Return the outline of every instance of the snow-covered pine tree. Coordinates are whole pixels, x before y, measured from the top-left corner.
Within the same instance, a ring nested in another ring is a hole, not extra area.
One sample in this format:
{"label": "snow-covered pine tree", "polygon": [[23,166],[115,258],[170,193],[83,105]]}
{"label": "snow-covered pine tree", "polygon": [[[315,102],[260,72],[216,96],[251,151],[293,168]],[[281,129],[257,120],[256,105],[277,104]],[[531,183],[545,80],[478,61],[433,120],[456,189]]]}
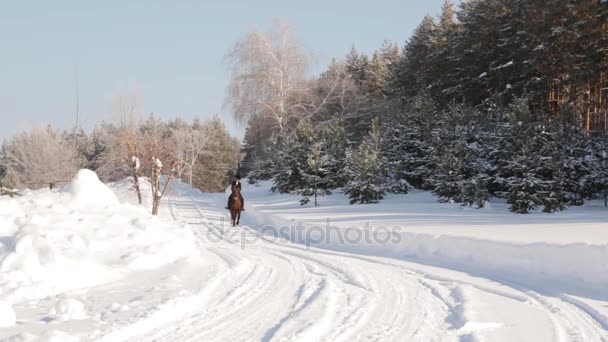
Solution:
{"label": "snow-covered pine tree", "polygon": [[555,125],[539,125],[535,133],[536,133],[528,143],[535,149],[534,153],[536,157],[535,173],[544,179],[544,189],[540,190],[541,201],[544,207],[542,211],[550,213],[567,209],[568,199],[566,193],[568,157],[564,153],[563,148],[560,148],[560,142],[558,138],[561,128]]}
{"label": "snow-covered pine tree", "polygon": [[348,146],[348,140],[346,136],[345,129],[338,123],[332,123],[321,128],[319,134],[320,138],[320,142],[324,156],[327,162],[325,168],[327,171],[325,176],[325,180],[328,189],[336,189],[342,187],[346,184],[347,180],[344,173],[346,158],[346,153]]}
{"label": "snow-covered pine tree", "polygon": [[541,201],[544,207],[542,212],[553,213],[567,209],[568,198],[567,197],[563,186],[565,178],[562,170],[558,164],[552,176],[552,179],[545,181],[546,190],[540,191]]}
{"label": "snow-covered pine tree", "polygon": [[464,204],[478,208],[484,208],[491,196],[490,191],[490,185],[493,179],[489,174],[490,164],[487,160],[485,155],[486,149],[482,141],[475,141],[465,146],[463,161],[465,178],[461,183],[462,200]]}
{"label": "snow-covered pine tree", "polygon": [[536,209],[543,204],[543,190],[547,189],[547,185],[543,179],[539,178],[532,168],[535,161],[535,156],[525,152],[510,161],[509,165],[513,171],[513,176],[506,179],[506,187],[508,190],[507,199],[507,203],[511,205],[510,210],[516,213],[525,214]]}
{"label": "snow-covered pine tree", "polygon": [[256,184],[260,181],[265,180],[270,180],[275,175],[276,171],[275,165],[273,159],[269,158],[254,161],[249,165],[250,169],[247,175],[248,182],[251,184]]}
{"label": "snow-covered pine tree", "polygon": [[606,141],[606,137],[603,136],[599,137],[593,137],[592,142],[593,152],[590,158],[591,168],[589,178],[589,185],[592,193],[604,199],[604,203],[605,207],[608,207],[608,144]]}
{"label": "snow-covered pine tree", "polygon": [[488,178],[486,174],[481,174],[465,180],[461,183],[462,189],[462,199],[463,203],[469,206],[478,208],[484,208],[491,196],[490,195],[487,184],[488,184]]}
{"label": "snow-covered pine tree", "polygon": [[377,203],[384,198],[385,192],[385,187],[384,183],[386,179],[380,148],[381,144],[380,132],[378,120],[374,119],[372,126],[372,130],[369,137],[360,145],[357,151],[351,150],[347,152],[346,166],[345,171],[348,177],[348,182],[342,191],[349,196],[351,204],[360,203],[364,204],[369,203]]}
{"label": "snow-covered pine tree", "polygon": [[406,160],[411,156],[412,152],[408,150],[408,145],[409,141],[407,132],[410,126],[402,125],[392,121],[390,124],[384,124],[382,129],[383,139],[383,145],[382,150],[384,157],[387,176],[387,191],[395,193],[407,193],[412,186],[407,180],[409,165]]}
{"label": "snow-covered pine tree", "polygon": [[314,205],[318,207],[318,196],[325,196],[331,194],[330,188],[331,184],[328,180],[327,176],[328,172],[327,166],[329,165],[327,155],[323,154],[321,144],[315,144],[312,148],[308,156],[306,164],[300,171],[304,180],[304,188],[295,190],[294,193],[304,196],[304,197],[300,202],[302,206],[310,202],[310,197],[314,197]]}
{"label": "snow-covered pine tree", "polygon": [[306,185],[301,171],[307,163],[307,159],[312,146],[313,136],[312,127],[308,124],[302,122],[288,138],[277,153],[275,158],[276,172],[274,179],[274,184],[271,190],[281,193],[290,193],[299,189],[305,189]]}
{"label": "snow-covered pine tree", "polygon": [[389,191],[405,193],[411,187],[428,190],[432,189],[431,176],[435,171],[437,158],[435,158],[436,150],[432,143],[433,131],[439,119],[435,106],[427,93],[422,92],[412,99],[411,103],[407,104],[400,114],[395,116],[389,120],[384,120],[382,129],[383,141],[382,152],[385,158],[386,166],[389,178]]}
{"label": "snow-covered pine tree", "polygon": [[[584,196],[589,195],[590,177],[592,167],[589,160],[591,156],[589,150],[590,140],[585,136],[586,132],[574,126],[567,125],[560,129],[560,134],[555,138],[560,140],[559,145],[555,147],[559,152],[559,159],[560,157],[562,171],[560,175],[563,189],[570,194],[569,202],[573,205],[580,205],[584,204]],[[552,128],[555,131],[559,128]]]}
{"label": "snow-covered pine tree", "polygon": [[380,51],[375,51],[373,54],[368,67],[367,79],[365,83],[366,92],[369,97],[373,99],[380,100],[384,99],[388,93],[388,87],[390,75],[388,67]]}
{"label": "snow-covered pine tree", "polygon": [[463,117],[462,106],[453,104],[442,114],[442,124],[437,131],[437,138],[435,143],[438,153],[435,155],[437,167],[431,179],[433,186],[433,194],[442,202],[448,202],[463,203],[463,182],[472,175],[469,165],[465,165],[472,160],[467,156],[468,150],[467,151],[466,131],[462,125]]}
{"label": "snow-covered pine tree", "polygon": [[463,173],[465,165],[463,164],[464,152],[464,147],[460,143],[455,146],[446,147],[437,157],[438,159],[436,172],[434,174],[432,180],[434,186],[433,195],[439,198],[440,202],[463,203],[463,183],[466,177]]}
{"label": "snow-covered pine tree", "polygon": [[369,61],[368,57],[364,54],[360,54],[357,50],[353,44],[349,53],[347,54],[345,62],[347,72],[357,85],[361,86],[368,76],[366,74],[367,70]]}

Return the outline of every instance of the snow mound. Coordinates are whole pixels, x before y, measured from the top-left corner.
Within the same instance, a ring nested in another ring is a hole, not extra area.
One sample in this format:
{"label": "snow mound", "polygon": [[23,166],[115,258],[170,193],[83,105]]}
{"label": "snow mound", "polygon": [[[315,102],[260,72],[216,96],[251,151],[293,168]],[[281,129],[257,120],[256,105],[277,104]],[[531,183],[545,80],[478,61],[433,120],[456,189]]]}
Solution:
{"label": "snow mound", "polygon": [[88,207],[92,206],[97,207],[103,207],[117,205],[119,202],[113,191],[100,181],[96,173],[90,170],[82,169],[76,175],[72,181],[64,190],[65,191],[70,193],[74,202],[74,206],[84,207]]}
{"label": "snow mound", "polygon": [[54,305],[49,314],[54,319],[63,321],[68,320],[73,320],[84,319],[88,318],[85,311],[84,303],[76,299],[70,298],[62,298]]}
{"label": "snow mound", "polygon": [[12,307],[8,304],[4,302],[0,302],[0,328],[5,328],[12,327],[16,325],[16,314]]}
{"label": "snow mound", "polygon": [[[115,194],[98,179],[96,174],[88,170],[81,170],[68,187],[61,191],[43,190],[25,193],[22,197],[11,199],[0,198],[0,208],[10,207],[11,211],[0,209],[0,299],[12,304],[59,294],[72,290],[90,287],[125,278],[137,271],[156,269],[181,259],[194,257],[198,255],[191,230],[185,225],[151,216],[143,207],[126,204],[119,204]],[[55,317],[59,319],[74,319],[82,316],[77,309],[78,304],[69,300],[56,304]]]}

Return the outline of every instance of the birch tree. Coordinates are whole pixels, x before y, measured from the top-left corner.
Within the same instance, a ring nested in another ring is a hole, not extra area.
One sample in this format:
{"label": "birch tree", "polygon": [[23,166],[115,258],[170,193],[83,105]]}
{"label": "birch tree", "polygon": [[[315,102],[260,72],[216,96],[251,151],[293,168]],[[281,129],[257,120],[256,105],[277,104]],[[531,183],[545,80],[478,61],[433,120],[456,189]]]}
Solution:
{"label": "birch tree", "polygon": [[[188,126],[186,127],[180,127],[172,130],[172,143],[174,151],[174,156],[176,160],[178,160],[183,167],[182,171],[185,171],[187,175],[187,181],[192,187],[193,183],[194,171],[196,165],[204,150],[207,139],[204,133],[200,130]],[[181,173],[179,176],[181,179]]]}
{"label": "birch tree", "polygon": [[275,133],[283,133],[295,108],[302,104],[289,101],[306,88],[305,80],[311,61],[311,55],[304,50],[302,46],[294,36],[292,28],[287,22],[276,19],[270,31],[252,30],[239,40],[225,57],[230,67],[231,79],[228,87],[225,105],[233,111],[236,120],[243,123],[253,117],[268,118],[272,120]]}
{"label": "birch tree", "polygon": [[54,182],[67,182],[66,175],[66,166],[69,167],[71,163],[71,146],[62,136],[59,131],[50,126],[43,128],[36,128],[16,134],[13,138],[5,142],[3,148],[4,154],[2,159],[2,163],[6,168],[8,172],[13,172],[18,178],[20,186],[35,189],[45,187]]}

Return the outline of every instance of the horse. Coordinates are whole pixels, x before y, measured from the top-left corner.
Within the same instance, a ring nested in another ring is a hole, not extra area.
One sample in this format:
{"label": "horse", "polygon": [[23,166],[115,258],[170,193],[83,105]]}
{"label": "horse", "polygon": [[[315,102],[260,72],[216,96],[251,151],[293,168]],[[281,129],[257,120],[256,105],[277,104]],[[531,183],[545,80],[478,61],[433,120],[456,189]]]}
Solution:
{"label": "horse", "polygon": [[237,187],[232,186],[232,201],[230,209],[231,217],[231,222],[232,226],[239,225],[240,221],[240,217],[242,208],[241,196],[240,195],[241,190]]}

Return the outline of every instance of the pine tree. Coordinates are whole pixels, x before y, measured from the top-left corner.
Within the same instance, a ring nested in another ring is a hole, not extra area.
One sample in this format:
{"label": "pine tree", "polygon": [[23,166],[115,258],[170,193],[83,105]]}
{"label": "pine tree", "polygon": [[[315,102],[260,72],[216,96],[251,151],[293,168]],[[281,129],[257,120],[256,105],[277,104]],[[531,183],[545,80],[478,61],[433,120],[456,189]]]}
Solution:
{"label": "pine tree", "polygon": [[389,77],[389,68],[380,51],[375,51],[373,54],[368,67],[367,79],[365,83],[366,93],[373,99],[382,100],[386,98],[388,94]]}
{"label": "pine tree", "polygon": [[257,160],[253,162],[247,175],[248,182],[251,184],[256,184],[260,181],[268,180],[272,179],[276,172],[275,173],[276,168],[273,160],[269,158],[265,159]]}
{"label": "pine tree", "polygon": [[463,182],[465,178],[463,171],[464,167],[462,158],[464,157],[464,147],[459,145],[444,148],[442,153],[437,156],[438,160],[437,164],[437,168],[432,180],[433,186],[434,186],[433,193],[441,202],[462,203],[463,199]]}
{"label": "pine tree", "polygon": [[396,86],[399,91],[400,96],[405,98],[412,97],[422,90],[426,89],[431,82],[429,78],[429,66],[428,61],[434,48],[436,28],[436,24],[431,16],[426,16],[415,30],[412,36],[405,45],[401,60],[396,70]]}
{"label": "pine tree", "polygon": [[336,189],[342,187],[346,184],[347,179],[344,173],[346,158],[346,152],[349,144],[345,130],[339,123],[333,123],[321,128],[319,135],[321,139],[321,143],[323,147],[324,155],[327,161],[325,168],[327,170],[326,181],[329,189]]}
{"label": "pine tree", "polygon": [[546,188],[545,182],[536,175],[532,169],[532,166],[534,157],[525,153],[516,157],[510,163],[510,167],[514,170],[514,175],[510,177],[506,180],[506,186],[508,190],[507,203],[511,205],[510,210],[516,213],[525,214],[536,209],[543,204],[542,198],[543,192]]}
{"label": "pine tree", "polygon": [[274,184],[271,190],[281,193],[291,193],[300,189],[306,188],[306,184],[302,173],[312,146],[313,140],[313,134],[312,127],[308,124],[304,123],[299,125],[293,133],[288,137],[286,142],[278,152],[274,163],[277,167],[277,171],[274,178]]}
{"label": "pine tree", "polygon": [[385,192],[385,188],[384,183],[386,179],[380,148],[381,144],[380,130],[377,118],[372,125],[372,130],[369,137],[360,145],[357,151],[348,151],[345,171],[349,180],[342,191],[349,196],[351,204],[358,203],[377,203],[384,198]]}
{"label": "pine tree", "polygon": [[327,168],[328,164],[327,156],[322,153],[322,148],[319,144],[315,144],[309,154],[303,169],[300,171],[304,179],[304,188],[294,191],[294,193],[302,195],[305,197],[299,202],[303,205],[309,203],[310,197],[314,197],[314,205],[318,207],[318,196],[325,196],[331,194],[330,187],[332,183],[329,183],[327,178],[328,172]]}
{"label": "pine tree", "polygon": [[362,85],[367,78],[367,74],[366,74],[369,62],[368,57],[364,54],[360,54],[357,50],[353,44],[349,53],[346,57],[346,70],[347,72],[355,82],[358,85]]}
{"label": "pine tree", "polygon": [[608,208],[608,145],[606,142],[606,137],[594,137],[592,140],[592,147],[593,151],[590,158],[591,160],[591,168],[589,178],[589,184],[594,194],[596,194],[604,199],[604,206]]}
{"label": "pine tree", "polygon": [[465,180],[461,183],[462,190],[462,199],[463,203],[469,206],[478,208],[484,208],[486,204],[489,200],[491,196],[488,187],[488,179],[487,175],[476,175],[469,179]]}
{"label": "pine tree", "polygon": [[360,203],[364,204],[371,203],[377,203],[384,198],[385,191],[382,183],[383,179],[379,175],[380,171],[378,166],[379,160],[378,156],[371,145],[367,142],[362,143],[357,151],[349,151],[347,154],[347,165],[346,172],[350,180],[344,188],[343,192],[349,196],[351,204]]}

